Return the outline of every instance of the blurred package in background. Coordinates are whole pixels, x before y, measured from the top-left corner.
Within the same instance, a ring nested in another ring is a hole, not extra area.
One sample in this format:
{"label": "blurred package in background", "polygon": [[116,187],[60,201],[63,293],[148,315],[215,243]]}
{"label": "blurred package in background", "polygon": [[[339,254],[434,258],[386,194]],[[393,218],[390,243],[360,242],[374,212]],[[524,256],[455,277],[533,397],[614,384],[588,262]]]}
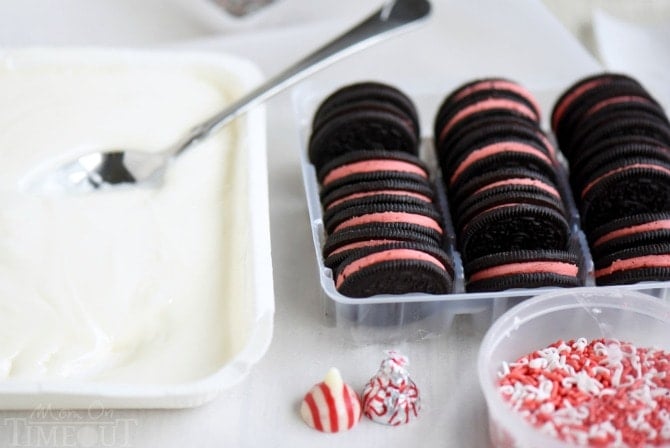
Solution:
{"label": "blurred package in background", "polygon": [[252,13],[274,2],[276,0],[211,0],[211,2],[222,8],[230,14],[237,17],[242,17]]}

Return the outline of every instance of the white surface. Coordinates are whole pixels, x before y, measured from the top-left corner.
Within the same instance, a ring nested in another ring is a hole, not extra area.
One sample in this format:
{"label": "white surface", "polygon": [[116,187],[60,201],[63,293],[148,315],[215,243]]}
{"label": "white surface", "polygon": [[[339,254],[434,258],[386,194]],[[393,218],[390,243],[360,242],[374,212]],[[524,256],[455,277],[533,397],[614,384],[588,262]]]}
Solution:
{"label": "white surface", "polygon": [[[268,103],[268,140],[271,226],[276,300],[275,334],[270,350],[245,381],[202,408],[173,411],[100,411],[106,403],[92,403],[92,410],[69,413],[5,412],[0,414],[1,446],[83,446],[240,447],[276,446],[289,447],[335,446],[370,447],[441,446],[488,447],[485,405],[477,384],[475,364],[478,345],[482,337],[468,316],[459,317],[444,335],[428,340],[405,343],[394,346],[410,358],[410,373],[422,391],[423,410],[419,419],[406,427],[390,428],[364,421],[347,434],[325,435],[309,429],[300,419],[298,410],[303,394],[334,365],[352,387],[360,389],[376,370],[388,345],[353,346],[339,339],[336,331],[324,323],[297,150],[298,137],[288,92]],[[527,0],[500,2],[489,0],[482,2],[435,1],[435,17],[426,27],[347,59],[314,77],[311,82],[335,85],[363,78],[381,79],[415,91],[435,92],[435,101],[420,105],[424,129],[429,129],[435,105],[456,84],[476,76],[495,74],[517,79],[539,95],[546,112],[560,90],[580,76],[598,70],[598,65],[538,2]],[[156,1],[143,1],[130,21],[122,18],[137,1],[70,0],[64,13],[62,4],[42,10],[36,18],[31,14],[39,1],[20,2],[0,1],[0,26],[2,42],[15,44],[96,43],[142,46],[160,44],[225,50],[251,58],[270,74],[340,30],[344,23],[380,2],[351,0],[319,2],[284,0],[236,29],[218,29],[226,37],[212,37],[213,24],[200,23],[198,30],[186,13],[172,36],[168,31],[177,19],[173,10],[149,12]],[[88,18],[104,19],[96,31]],[[185,37],[202,37],[198,42],[176,42]]]}
{"label": "white surface", "polygon": [[606,67],[610,70],[630,74],[641,82],[663,106],[666,111],[670,111],[670,20],[665,23],[646,24],[632,23],[612,16],[601,10],[597,10],[594,16],[594,33],[599,55]]}

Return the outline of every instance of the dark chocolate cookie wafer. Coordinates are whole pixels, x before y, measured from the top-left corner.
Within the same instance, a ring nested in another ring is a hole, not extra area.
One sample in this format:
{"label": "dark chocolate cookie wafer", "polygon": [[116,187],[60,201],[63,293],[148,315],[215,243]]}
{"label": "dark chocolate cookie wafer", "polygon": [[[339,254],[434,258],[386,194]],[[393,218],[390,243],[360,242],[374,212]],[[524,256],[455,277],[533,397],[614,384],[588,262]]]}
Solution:
{"label": "dark chocolate cookie wafer", "polygon": [[410,211],[417,213],[417,210],[427,210],[427,213],[432,213],[431,217],[437,219],[439,215],[433,203],[414,197],[405,195],[379,194],[378,195],[364,196],[339,203],[325,210],[323,217],[325,228],[329,231],[333,229],[343,221],[349,219],[353,213],[363,215],[369,213],[376,213],[388,211],[397,211],[401,212]]}
{"label": "dark chocolate cookie wafer", "polygon": [[[576,130],[585,127],[588,123],[598,121],[605,116],[612,116],[624,112],[633,112],[655,116],[664,120],[663,111],[641,86],[636,86],[627,82],[619,82],[613,84],[603,85],[575,103],[567,112],[560,124],[556,133],[557,139],[561,146],[569,148],[575,143],[572,137]],[[568,156],[571,152],[569,149]]]}
{"label": "dark chocolate cookie wafer", "polygon": [[438,247],[442,247],[442,235],[438,232],[428,227],[404,222],[384,222],[378,223],[364,224],[347,228],[329,235],[325,242],[322,253],[325,259],[340,252],[377,244],[408,241],[417,243],[434,245]]}
{"label": "dark chocolate cookie wafer", "polygon": [[495,291],[518,288],[557,287],[574,287],[583,284],[580,276],[577,255],[568,251],[548,250],[522,250],[520,251],[503,252],[485,256],[473,260],[465,265],[466,285],[466,290],[470,292]]}
{"label": "dark chocolate cookie wafer", "polygon": [[356,110],[344,115],[339,115],[321,126],[316,132],[311,135],[308,151],[310,161],[318,170],[329,161],[338,156],[351,152],[377,150],[400,151],[417,155],[419,140],[416,136],[413,128],[408,122],[391,113],[380,111]]}
{"label": "dark chocolate cookie wafer", "polygon": [[469,81],[461,85],[455,89],[446,97],[438,110],[439,117],[439,112],[451,108],[454,104],[463,99],[482,92],[486,92],[494,94],[500,92],[506,92],[514,94],[530,107],[533,109],[537,116],[541,116],[541,110],[534,96],[525,87],[514,81],[505,78],[495,77],[490,77]]}
{"label": "dark chocolate cookie wafer", "polygon": [[394,241],[371,240],[369,244],[361,245],[344,250],[337,251],[332,254],[325,260],[324,264],[328,267],[336,271],[344,261],[351,262],[356,259],[364,257],[374,252],[388,251],[394,249],[407,249],[418,250],[429,254],[439,260],[445,267],[452,278],[454,273],[453,262],[447,253],[441,248],[430,241],[426,242],[422,242],[418,240]]}
{"label": "dark chocolate cookie wafer", "polygon": [[414,203],[410,204],[394,201],[394,202],[348,207],[340,212],[324,215],[324,225],[328,234],[332,233],[339,230],[363,224],[374,223],[384,223],[403,222],[426,227],[443,235],[442,215],[432,206],[428,206]]}
{"label": "dark chocolate cookie wafer", "polygon": [[593,259],[598,260],[615,252],[641,246],[670,243],[670,210],[657,213],[647,213],[628,216],[614,220],[596,228],[589,234],[589,243]]}
{"label": "dark chocolate cookie wafer", "polygon": [[372,181],[364,181],[345,184],[338,188],[333,189],[329,189],[327,194],[321,196],[321,202],[325,211],[341,203],[362,197],[382,195],[394,195],[408,197],[412,197],[430,203],[434,201],[435,193],[431,184],[427,181],[422,182],[417,179],[400,176],[391,175]]}
{"label": "dark chocolate cookie wafer", "polygon": [[361,103],[375,104],[381,107],[389,106],[398,111],[398,115],[406,117],[410,120],[418,138],[420,134],[418,115],[413,101],[400,90],[387,84],[371,81],[351,84],[338,89],[326,98],[320,105],[314,115],[312,125],[314,129],[318,128],[331,117],[341,112],[343,108],[360,107]]}
{"label": "dark chocolate cookie wafer", "polygon": [[[537,172],[555,182],[557,178],[556,168],[550,160],[540,150],[523,147],[531,150],[527,151],[510,151],[511,145],[498,145],[491,153],[487,154],[482,153],[474,154],[471,158],[466,160],[454,170],[450,178],[444,180],[449,190],[459,191],[464,184],[477,177],[496,170],[515,169],[525,169],[529,171]],[[485,148],[484,152],[488,151],[489,148]],[[517,146],[522,149],[520,145]]]}
{"label": "dark chocolate cookie wafer", "polygon": [[535,205],[552,209],[567,217],[567,213],[566,208],[558,191],[554,193],[531,184],[505,184],[485,189],[471,196],[461,203],[454,214],[454,218],[456,229],[461,229],[471,221],[473,217],[484,211],[498,206],[508,204],[511,200],[515,203],[524,204]]}
{"label": "dark chocolate cookie wafer", "polygon": [[472,176],[471,178],[458,183],[458,188],[453,188],[449,190],[449,198],[452,209],[456,210],[464,200],[484,189],[512,183],[521,184],[525,183],[545,189],[553,193],[558,194],[559,190],[554,179],[538,171],[521,167],[511,167],[495,169],[477,176]]}
{"label": "dark chocolate cookie wafer", "polygon": [[[629,138],[633,136],[646,137],[666,146],[670,145],[670,127],[663,121],[655,117],[646,116],[642,117],[635,114],[625,112],[620,115],[614,116],[604,117],[600,120],[587,123],[585,126],[576,130],[574,135],[572,144],[567,154],[569,159],[572,160],[571,154],[578,154],[606,139],[617,138]],[[564,150],[564,145],[560,148]]]}
{"label": "dark chocolate cookie wafer", "polygon": [[[589,105],[593,105],[588,99],[595,93],[597,95],[604,90],[610,90],[613,85],[615,89],[623,87],[636,92],[644,92],[643,87],[634,79],[626,75],[611,73],[601,73],[584,78],[578,81],[565,90],[555,103],[551,116],[551,125],[552,129],[556,135],[573,132],[572,126],[581,118],[581,114],[574,112],[583,107],[585,100]],[[563,146],[565,142],[559,138],[559,143]]]}
{"label": "dark chocolate cookie wafer", "polygon": [[391,173],[414,174],[425,179],[429,179],[429,170],[425,163],[416,155],[398,151],[368,150],[370,151],[358,151],[344,154],[338,157],[333,158],[317,171],[317,177],[320,184],[324,187],[349,176],[368,173]]}
{"label": "dark chocolate cookie wafer", "polygon": [[[492,143],[505,140],[511,140],[530,141],[544,148],[550,144],[535,122],[528,120],[524,120],[518,117],[507,115],[488,115],[478,114],[460,122],[442,142],[436,142],[435,146],[440,165],[444,167],[451,166],[468,151]],[[547,152],[554,155],[553,145]]]}
{"label": "dark chocolate cookie wafer", "polygon": [[415,248],[393,248],[381,250],[371,250],[367,255],[355,254],[341,262],[335,272],[335,286],[340,293],[350,297],[367,297],[380,294],[401,294],[412,293],[445,294],[452,292],[453,286],[453,267],[444,263],[445,257],[437,257],[429,252]]}
{"label": "dark chocolate cookie wafer", "polygon": [[654,163],[631,163],[611,170],[590,181],[578,194],[577,200],[581,205],[582,223],[587,234],[597,227],[613,220],[636,214],[662,212],[670,210],[670,165],[654,161]]}
{"label": "dark chocolate cookie wafer", "polygon": [[507,205],[501,205],[485,211],[471,219],[461,232],[460,245],[460,250],[465,262],[493,253],[520,250],[533,250],[537,249],[558,250],[566,250],[570,232],[569,225],[563,214],[549,208],[511,202]]}
{"label": "dark chocolate cookie wafer", "polygon": [[452,128],[461,121],[473,115],[493,110],[524,117],[539,123],[541,117],[539,107],[533,96],[525,89],[516,83],[502,79],[489,79],[472,82],[460,87],[447,97],[438,109],[435,120],[434,133],[437,142],[442,141]]}
{"label": "dark chocolate cookie wafer", "polygon": [[630,284],[647,281],[670,281],[670,243],[639,246],[619,251],[595,261],[595,272],[596,284],[601,285]]}
{"label": "dark chocolate cookie wafer", "polygon": [[584,180],[597,170],[608,164],[616,162],[623,163],[627,160],[640,158],[653,159],[663,162],[670,163],[670,146],[665,146],[654,139],[637,136],[626,136],[606,139],[589,148],[575,157],[571,163],[571,169],[570,176],[573,187],[579,192],[583,186]]}

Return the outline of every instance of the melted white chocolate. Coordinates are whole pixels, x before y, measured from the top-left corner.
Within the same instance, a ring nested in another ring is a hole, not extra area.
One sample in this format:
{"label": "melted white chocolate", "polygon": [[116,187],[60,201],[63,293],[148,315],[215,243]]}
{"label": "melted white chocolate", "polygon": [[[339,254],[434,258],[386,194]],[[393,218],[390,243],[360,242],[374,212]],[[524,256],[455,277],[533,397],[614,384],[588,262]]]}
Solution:
{"label": "melted white chocolate", "polygon": [[186,153],[169,169],[163,186],[158,189],[130,189],[73,196],[33,194],[22,190],[22,183],[32,172],[94,149],[117,148],[159,150],[173,143],[192,126],[209,117],[239,94],[238,82],[223,68],[200,61],[181,62],[164,58],[122,57],[115,53],[75,52],[54,53],[43,51],[0,53],[0,379],[41,381],[77,378],[105,382],[171,383],[198,379],[218,370],[238,347],[235,323],[230,321],[236,297],[243,296],[242,250],[235,239],[244,239],[247,215],[232,210],[245,210],[246,170],[236,156],[242,143],[234,123]]}

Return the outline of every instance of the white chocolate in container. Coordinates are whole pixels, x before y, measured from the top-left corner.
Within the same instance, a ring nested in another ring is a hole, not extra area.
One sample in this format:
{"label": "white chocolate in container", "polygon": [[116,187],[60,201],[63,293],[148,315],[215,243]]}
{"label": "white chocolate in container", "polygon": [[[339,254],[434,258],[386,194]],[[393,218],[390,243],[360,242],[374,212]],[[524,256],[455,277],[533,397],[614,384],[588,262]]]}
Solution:
{"label": "white chocolate in container", "polygon": [[[132,148],[151,151],[161,150],[180,138],[187,130],[217,112],[259,80],[258,72],[245,61],[220,56],[81,50],[25,50],[0,53],[0,195],[0,381],[25,386],[37,382],[57,385],[66,382],[182,386],[213,377],[242,354],[259,359],[269,343],[273,307],[265,163],[264,120],[259,109],[184,153],[168,170],[163,187],[156,189],[132,188],[84,195],[38,194],[27,188],[39,173],[89,151],[112,148]],[[251,341],[257,343],[253,353],[246,352]]]}

